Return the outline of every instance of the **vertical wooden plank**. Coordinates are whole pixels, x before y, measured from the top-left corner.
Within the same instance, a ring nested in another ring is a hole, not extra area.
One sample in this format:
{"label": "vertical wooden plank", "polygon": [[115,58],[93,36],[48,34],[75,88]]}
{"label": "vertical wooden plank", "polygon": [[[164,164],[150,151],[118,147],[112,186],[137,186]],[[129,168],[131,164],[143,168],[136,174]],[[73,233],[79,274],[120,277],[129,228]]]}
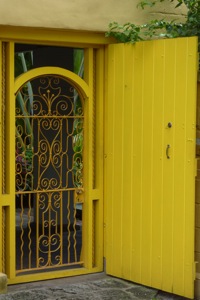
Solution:
{"label": "vertical wooden plank", "polygon": [[[163,173],[160,175],[163,176],[163,199],[162,222],[162,271],[163,269],[162,278],[162,289],[166,291],[171,292],[173,288],[173,232],[174,228],[173,219],[173,213],[174,215],[173,207],[175,199],[174,198],[174,174],[173,170],[174,158],[173,132],[175,124],[174,109],[174,100],[175,78],[174,70],[175,60],[175,51],[174,40],[165,41],[164,66],[163,81],[164,79],[164,121],[163,125],[164,131],[163,147],[162,151],[163,161]],[[168,154],[170,158],[167,158],[167,148],[169,144],[169,150]],[[171,128],[167,125],[170,123],[173,124]]]}
{"label": "vertical wooden plank", "polygon": [[[124,110],[124,72],[124,46],[123,44],[115,49],[115,57],[123,57],[118,62],[115,58],[115,71],[117,76],[113,78],[115,86],[115,95],[113,103],[113,126],[112,130],[113,134],[113,174],[115,174],[112,180],[114,179],[112,192],[114,201],[113,204],[113,240],[113,244],[114,250],[112,254],[113,258],[113,269],[117,274],[121,276],[122,258],[122,231],[123,225],[122,216],[123,202],[121,201],[123,197],[123,159],[124,161],[123,152],[123,141],[124,143],[123,134]],[[117,229],[117,234],[115,233]]]}
{"label": "vertical wooden plank", "polygon": [[124,90],[124,100],[122,103],[123,109],[120,111],[123,111],[123,123],[121,124],[123,132],[122,131],[123,136],[122,153],[123,157],[122,174],[122,182],[123,188],[122,195],[123,199],[128,199],[122,202],[122,221],[123,225],[122,230],[122,249],[121,262],[122,276],[127,279],[130,278],[131,270],[131,260],[132,238],[132,231],[129,229],[132,228],[132,220],[133,220],[131,212],[132,212],[133,187],[132,180],[132,168],[131,168],[133,157],[132,127],[133,125],[133,91],[134,71],[133,48],[131,45],[126,44],[124,47],[124,80],[123,84]]}
{"label": "vertical wooden plank", "polygon": [[186,91],[187,87],[187,40],[183,39],[179,39],[174,41],[175,45],[175,63],[174,67],[175,77],[175,86],[174,95],[175,99],[174,104],[175,118],[174,131],[173,129],[174,137],[173,135],[174,143],[174,186],[174,208],[173,251],[173,257],[174,261],[173,270],[173,287],[174,291],[178,294],[182,293],[184,289],[184,263],[185,241],[185,189],[187,184],[185,180],[186,154],[186,127],[187,125],[186,120],[187,110],[186,112],[187,95]]}
{"label": "vertical wooden plank", "polygon": [[[196,81],[195,77],[196,61],[196,53],[193,52],[193,62],[191,66],[192,73],[188,72],[188,57],[192,55],[188,53],[188,39],[178,39],[174,41],[175,45],[175,63],[174,67],[175,75],[175,88],[174,92],[175,96],[174,108],[175,114],[175,126],[173,140],[174,138],[174,187],[173,228],[173,289],[174,293],[184,295],[191,298],[193,294],[193,284],[192,277],[194,257],[194,236],[193,232],[194,226],[194,162],[195,155],[194,148],[195,133],[194,129],[195,111],[195,85]],[[189,148],[193,149],[188,156],[187,149],[188,142],[192,144]],[[190,75],[193,79],[193,83],[189,85],[188,81]],[[190,249],[186,256],[186,244]],[[190,244],[186,241],[189,237]],[[187,93],[191,88],[191,94]],[[187,275],[188,281],[184,280]],[[190,195],[188,192],[188,187],[190,190]],[[184,285],[187,281],[187,287]],[[189,279],[188,273],[191,275]],[[188,132],[190,133],[188,138]]]}
{"label": "vertical wooden plank", "polygon": [[142,118],[143,126],[142,138],[143,136],[142,155],[142,162],[141,166],[142,172],[142,212],[141,219],[142,217],[141,233],[142,237],[141,242],[141,254],[142,258],[141,263],[141,278],[145,285],[151,285],[151,245],[152,233],[151,231],[152,221],[151,217],[152,211],[151,203],[152,205],[152,161],[153,133],[152,129],[153,117],[154,89],[153,91],[154,79],[154,75],[153,71],[154,67],[154,59],[153,55],[154,51],[154,44],[147,42],[144,45],[144,54],[143,58],[144,62],[143,67],[143,87],[142,85],[143,93],[143,114]]}
{"label": "vertical wooden plank", "polygon": [[105,161],[104,170],[105,174],[104,179],[104,197],[106,217],[105,221],[106,245],[105,251],[106,255],[106,270],[108,274],[114,274],[113,266],[112,255],[114,251],[113,238],[114,229],[113,222],[114,215],[113,214],[113,207],[114,203],[113,192],[114,187],[113,184],[114,180],[113,167],[113,155],[114,147],[113,149],[114,141],[114,137],[112,132],[113,128],[113,124],[114,116],[113,114],[114,110],[113,108],[115,95],[115,85],[114,81],[115,75],[115,46],[111,45],[108,47],[106,64],[107,70],[107,81],[106,85],[107,89],[106,88],[107,95],[105,103],[105,118],[104,141]]}
{"label": "vertical wooden plank", "polygon": [[151,266],[151,285],[161,290],[162,282],[162,238],[163,240],[162,229],[163,205],[163,150],[164,146],[163,142],[164,132],[164,85],[164,53],[165,49],[163,40],[158,43],[154,43],[154,94],[153,117],[153,140],[152,163],[153,168],[152,173],[152,239]]}
{"label": "vertical wooden plank", "polygon": [[141,122],[143,115],[143,57],[144,53],[143,48],[143,43],[137,43],[133,49],[134,68],[133,93],[132,124],[131,131],[132,129],[131,135],[133,151],[131,164],[130,166],[132,170],[132,199],[131,197],[132,205],[132,228],[135,228],[135,230],[131,230],[132,242],[131,273],[131,280],[137,282],[141,282],[141,245],[142,231],[141,233],[142,221],[141,215],[142,213],[142,171],[141,167],[142,159],[142,151],[141,151],[143,143],[143,123]]}
{"label": "vertical wooden plank", "polygon": [[[187,48],[187,87],[186,96],[187,100],[186,105],[187,118],[186,137],[186,159],[185,178],[185,182],[187,183],[185,191],[185,244],[184,248],[185,252],[184,271],[184,293],[186,297],[192,297],[194,293],[194,280],[196,275],[195,272],[195,268],[193,264],[194,260],[194,236],[193,232],[195,224],[194,225],[195,200],[195,187],[194,178],[196,175],[196,168],[194,165],[193,159],[195,155],[196,125],[196,109],[197,89],[196,85],[197,79],[197,73],[193,71],[198,67],[197,38],[189,38]],[[194,273],[194,277],[192,279],[190,275],[192,273]]]}

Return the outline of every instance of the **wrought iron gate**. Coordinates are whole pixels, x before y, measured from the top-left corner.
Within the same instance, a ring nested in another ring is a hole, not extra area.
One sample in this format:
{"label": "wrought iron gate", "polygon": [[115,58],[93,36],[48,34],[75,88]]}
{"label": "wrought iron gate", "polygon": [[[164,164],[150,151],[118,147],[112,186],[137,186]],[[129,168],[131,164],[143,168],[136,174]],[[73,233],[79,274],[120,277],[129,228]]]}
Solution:
{"label": "wrought iron gate", "polygon": [[81,256],[82,240],[82,206],[84,194],[84,100],[80,93],[68,79],[58,75],[43,74],[24,83],[18,90],[16,94],[16,108],[15,112],[16,128],[16,220],[16,267],[17,273],[46,269],[70,267],[81,267],[84,263]]}
{"label": "wrought iron gate", "polygon": [[[0,41],[0,71],[1,93],[0,93],[1,114],[0,114],[0,222],[1,223],[0,272],[7,273],[8,284],[36,281],[99,272],[103,270],[103,94],[102,91],[103,74],[104,75],[104,47],[84,47],[84,79],[81,78],[73,68],[36,66],[22,74],[15,74],[15,55],[23,44],[15,44],[15,36],[12,41]],[[16,43],[23,43],[19,37]],[[32,47],[39,42],[34,40]],[[52,44],[57,45],[57,40]],[[68,70],[74,70],[76,74]]]}

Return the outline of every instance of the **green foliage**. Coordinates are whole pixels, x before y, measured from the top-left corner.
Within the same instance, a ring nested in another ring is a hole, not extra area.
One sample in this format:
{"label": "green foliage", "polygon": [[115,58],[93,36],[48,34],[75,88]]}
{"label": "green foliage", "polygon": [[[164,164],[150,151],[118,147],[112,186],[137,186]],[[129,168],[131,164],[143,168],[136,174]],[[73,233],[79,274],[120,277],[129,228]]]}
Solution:
{"label": "green foliage", "polygon": [[[16,96],[16,111],[17,115],[23,115],[25,118],[16,118],[16,125],[15,129],[16,139],[16,169],[20,171],[20,175],[16,177],[16,189],[26,191],[32,189],[32,176],[30,175],[32,170],[33,146],[33,134],[30,119],[29,117],[31,110],[32,89],[30,83],[27,83],[23,88],[23,92],[19,91]],[[26,72],[32,68],[32,54],[29,50],[29,52],[21,52],[15,54],[15,77],[16,77]]]}
{"label": "green foliage", "polygon": [[[200,0],[176,0],[167,0],[170,2],[175,2],[175,7],[176,8],[184,4],[188,9],[185,22],[180,22],[161,20],[151,20],[151,21],[141,25],[136,25],[132,23],[127,23],[123,25],[118,24],[117,22],[113,22],[109,24],[109,30],[106,34],[107,37],[111,36],[115,38],[120,42],[124,43],[129,42],[134,43],[138,41],[143,40],[161,37],[164,38],[187,37],[192,36],[197,36],[200,38]],[[166,0],[144,0],[139,3],[138,7],[143,9],[147,6],[152,7],[161,2]]]}
{"label": "green foliage", "polygon": [[[75,117],[74,122],[73,141],[73,149],[74,153],[73,160],[74,185],[79,188],[83,186],[83,132],[83,126],[84,128],[83,120],[82,118],[78,118],[82,116],[83,116],[83,104],[78,93],[75,90],[74,105],[74,113]],[[74,49],[74,72],[82,78],[83,78],[84,72],[84,50],[82,49]],[[78,116],[78,117],[77,119],[76,116]]]}
{"label": "green foliage", "polygon": [[84,64],[84,50],[82,49],[74,49],[74,70],[72,71],[78,75],[83,78]]}
{"label": "green foliage", "polygon": [[[15,78],[24,73],[25,72],[24,68],[24,64],[22,62],[22,56],[19,54],[23,54],[22,53],[18,54],[17,52],[15,55]],[[32,56],[31,51],[28,51],[23,53],[25,63],[26,65],[26,69],[28,70],[32,69]]]}
{"label": "green foliage", "polygon": [[162,2],[165,0],[159,0],[161,1],[157,0],[154,1],[148,0],[144,1],[141,1],[137,6],[137,7],[141,7],[143,9],[146,7],[144,6],[148,6],[152,7],[158,2]]}

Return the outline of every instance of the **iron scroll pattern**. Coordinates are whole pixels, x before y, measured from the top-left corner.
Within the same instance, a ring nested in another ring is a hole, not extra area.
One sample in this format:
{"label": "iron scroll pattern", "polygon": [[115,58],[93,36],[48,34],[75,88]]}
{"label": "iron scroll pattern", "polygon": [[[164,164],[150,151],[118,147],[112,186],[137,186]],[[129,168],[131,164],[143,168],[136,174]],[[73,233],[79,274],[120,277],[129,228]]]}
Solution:
{"label": "iron scroll pattern", "polygon": [[[18,92],[16,98],[16,191],[56,189],[61,189],[71,187],[83,187],[83,123],[84,119],[82,103],[75,89],[67,83],[68,93],[64,94],[62,92],[63,86],[66,86],[66,81],[56,76],[52,77],[42,77],[39,81],[41,86],[37,87],[39,93],[30,95],[26,84]],[[38,78],[32,84],[34,90],[38,83]],[[48,178],[48,173],[51,173],[51,178]],[[40,170],[35,171],[36,165]]]}
{"label": "iron scroll pattern", "polygon": [[[77,91],[66,79],[53,75],[51,76],[43,76],[34,79],[21,87],[16,96],[16,168],[16,200],[20,202],[20,207],[21,211],[20,218],[20,234],[18,240],[19,246],[18,257],[19,265],[17,270],[32,269],[37,269],[47,267],[60,266],[80,262],[80,244],[78,250],[77,246],[80,242],[77,237],[76,227],[76,208],[74,202],[74,195],[76,187],[83,188],[83,149],[84,127],[84,116],[83,103]],[[28,221],[27,228],[28,232],[24,229],[25,207],[28,207]],[[31,222],[31,214],[35,225],[34,231]],[[28,262],[24,258],[28,256]]]}

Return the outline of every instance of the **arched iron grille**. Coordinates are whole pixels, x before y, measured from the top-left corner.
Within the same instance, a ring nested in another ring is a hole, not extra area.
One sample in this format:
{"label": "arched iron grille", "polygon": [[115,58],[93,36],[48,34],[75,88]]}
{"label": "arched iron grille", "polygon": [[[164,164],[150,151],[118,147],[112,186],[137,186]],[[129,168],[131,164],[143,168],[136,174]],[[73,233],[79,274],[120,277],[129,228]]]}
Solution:
{"label": "arched iron grille", "polygon": [[22,86],[16,95],[16,192],[16,204],[17,214],[16,227],[17,261],[17,273],[48,268],[82,265],[81,256],[82,236],[81,232],[82,224],[77,218],[77,207],[75,199],[77,190],[82,191],[84,186],[83,171],[83,158],[84,116],[83,102],[75,88],[64,78],[55,75],[48,75],[33,79]]}

